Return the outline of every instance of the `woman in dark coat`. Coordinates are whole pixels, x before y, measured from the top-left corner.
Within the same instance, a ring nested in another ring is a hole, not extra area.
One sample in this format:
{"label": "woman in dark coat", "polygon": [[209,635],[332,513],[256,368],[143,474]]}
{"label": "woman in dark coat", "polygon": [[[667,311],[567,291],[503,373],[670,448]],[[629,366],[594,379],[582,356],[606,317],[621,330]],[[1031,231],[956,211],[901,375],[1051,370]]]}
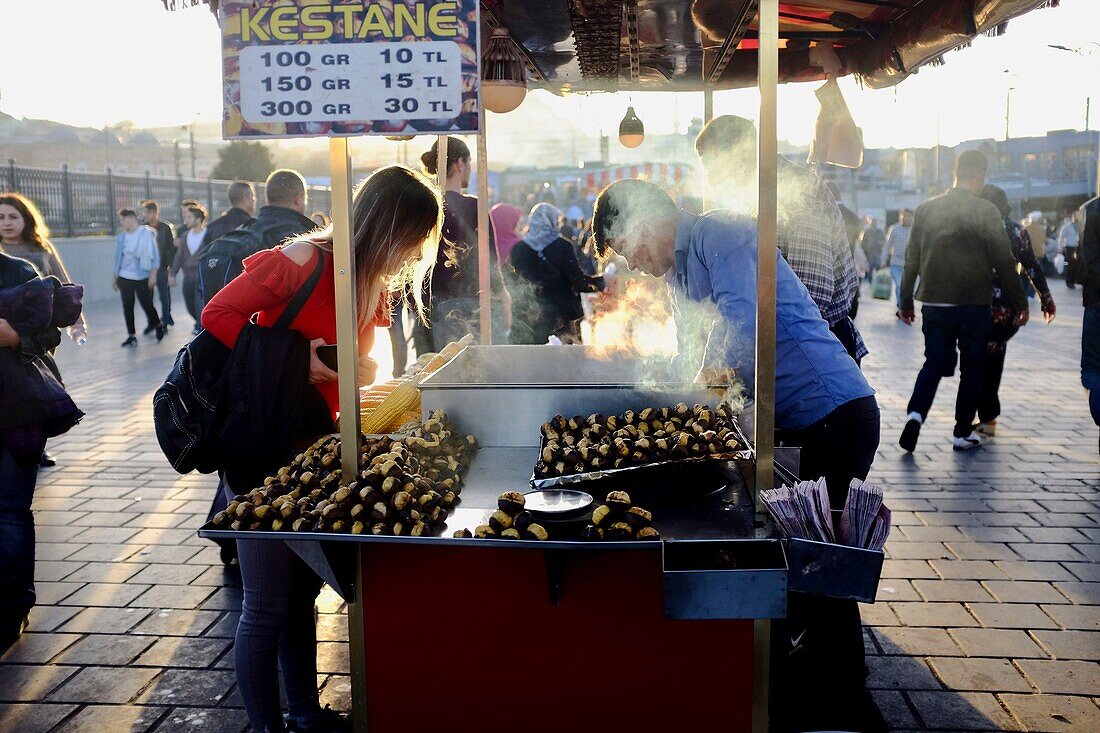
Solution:
{"label": "woman in dark coat", "polygon": [[603,291],[604,278],[584,274],[577,261],[573,243],[561,236],[558,223],[562,213],[549,203],[539,203],[531,209],[526,236],[512,248],[506,273],[513,302],[513,320],[511,338],[512,344],[545,344],[552,334],[566,343],[580,343],[580,322],[583,317],[580,294]]}

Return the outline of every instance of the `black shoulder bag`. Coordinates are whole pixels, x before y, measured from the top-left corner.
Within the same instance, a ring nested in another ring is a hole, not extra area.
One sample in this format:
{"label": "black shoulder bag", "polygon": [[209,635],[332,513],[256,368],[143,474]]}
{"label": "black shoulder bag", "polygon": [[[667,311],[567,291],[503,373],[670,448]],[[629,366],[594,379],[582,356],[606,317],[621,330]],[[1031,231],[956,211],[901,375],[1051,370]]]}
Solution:
{"label": "black shoulder bag", "polygon": [[[204,329],[178,353],[172,370],[153,398],[153,416],[158,443],[174,469],[183,475],[195,469],[201,473],[210,473],[222,468],[226,454],[234,450],[219,438],[228,413],[223,382],[233,351]],[[319,282],[326,258],[321,252],[311,276],[295,294],[273,328],[285,331],[297,316]],[[241,333],[262,327],[250,322]]]}

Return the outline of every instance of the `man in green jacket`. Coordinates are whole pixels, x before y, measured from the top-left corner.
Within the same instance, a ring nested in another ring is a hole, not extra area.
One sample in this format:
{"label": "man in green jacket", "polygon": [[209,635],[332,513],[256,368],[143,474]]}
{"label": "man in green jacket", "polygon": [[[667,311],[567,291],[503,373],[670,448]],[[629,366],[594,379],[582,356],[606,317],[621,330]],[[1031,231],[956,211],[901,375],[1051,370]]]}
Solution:
{"label": "man in green jacket", "polygon": [[1025,325],[1029,315],[1026,295],[1016,272],[1016,264],[1001,216],[995,206],[980,197],[987,170],[986,155],[974,150],[961,153],[956,162],[954,188],[923,203],[916,211],[902,277],[899,318],[909,326],[914,322],[914,286],[920,277],[916,297],[922,301],[923,332],[925,337],[925,362],[918,375],[908,407],[908,418],[898,444],[908,452],[914,451],[921,426],[932,405],[940,378],[953,375],[957,358],[960,368],[960,381],[956,401],[953,449],[968,450],[982,446],[982,438],[973,431],[991,322],[992,282],[993,271],[999,276],[1008,297],[1019,311],[1018,325]]}

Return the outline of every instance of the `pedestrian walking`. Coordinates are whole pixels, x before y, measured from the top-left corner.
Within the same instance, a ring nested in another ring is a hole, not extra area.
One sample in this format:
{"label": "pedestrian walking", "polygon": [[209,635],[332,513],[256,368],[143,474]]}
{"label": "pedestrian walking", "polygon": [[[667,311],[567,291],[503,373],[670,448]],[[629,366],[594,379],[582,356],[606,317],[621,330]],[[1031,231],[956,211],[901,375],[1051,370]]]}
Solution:
{"label": "pedestrian walking", "polygon": [[524,238],[511,249],[508,263],[504,270],[509,290],[513,299],[513,324],[509,342],[515,344],[546,344],[551,336],[555,336],[565,344],[581,343],[580,323],[584,316],[581,300],[581,293],[601,292],[604,288],[603,277],[585,275],[578,262],[572,241],[563,236],[560,230],[561,212],[550,204],[540,203],[533,208],[528,217],[528,228]]}
{"label": "pedestrian walking", "polygon": [[1078,277],[1078,253],[1079,235],[1075,218],[1075,211],[1067,210],[1058,234],[1057,242],[1059,250],[1065,258],[1065,281],[1068,289],[1075,289]]}
{"label": "pedestrian walking", "polygon": [[[327,708],[322,709],[318,701],[314,603],[323,582],[287,545],[256,540],[237,541],[244,591],[243,610],[236,634],[233,655],[239,689],[253,731],[349,732],[351,722]],[[417,315],[424,318],[421,294],[434,264],[443,218],[443,201],[437,189],[423,177],[404,167],[392,166],[377,171],[357,190],[352,206],[354,260],[356,269],[360,354],[370,353],[376,328],[389,326],[390,305],[387,286],[404,284],[412,294]],[[336,343],[335,279],[331,231],[301,236],[286,246],[260,251],[246,259],[244,272],[217,293],[202,313],[205,329],[231,348],[246,324],[256,315],[258,324],[272,326],[322,261],[323,273],[290,326],[311,342],[307,379],[317,387],[334,421],[339,405],[336,374],[317,357],[317,346]],[[360,358],[360,384],[373,382],[378,365],[365,356]],[[281,712],[278,677],[281,672],[289,714],[285,723]],[[222,485],[227,498],[249,487]],[[306,369],[305,365],[287,365],[286,369]],[[314,436],[300,442],[304,446],[313,442]],[[262,470],[275,471],[280,463]]]}
{"label": "pedestrian walking", "polygon": [[[978,407],[978,423],[974,430],[985,437],[994,437],[1001,408],[998,394],[1005,362],[1007,342],[1018,330],[1019,313],[1007,298],[1000,277],[995,275],[993,281],[993,300],[991,306],[991,327]],[[1029,237],[1022,226],[1010,218],[1011,209],[1006,193],[998,187],[987,184],[982,191],[982,198],[993,203],[1001,214],[1014,256],[1022,269],[1022,275],[1039,295],[1042,309],[1046,323],[1051,323],[1055,317],[1056,307],[1040,265],[1034,254]]]}
{"label": "pedestrian walking", "polygon": [[166,329],[174,324],[171,312],[172,298],[171,289],[173,285],[171,281],[172,263],[176,254],[175,238],[171,226],[159,219],[159,205],[157,201],[151,199],[142,202],[140,212],[143,223],[155,232],[159,257],[162,264],[157,273],[157,291],[159,295],[161,321]]}
{"label": "pedestrian walking", "polygon": [[920,285],[915,296],[922,301],[922,329],[925,340],[925,361],[917,376],[899,443],[906,452],[914,451],[921,427],[927,418],[941,378],[953,375],[957,360],[960,371],[952,444],[955,451],[981,447],[983,439],[974,429],[990,332],[994,273],[1000,278],[1006,299],[1019,313],[1015,322],[1020,327],[1028,322],[1028,301],[1016,272],[1016,264],[999,209],[979,196],[985,184],[987,158],[979,151],[964,151],[956,160],[954,188],[925,202],[916,211],[906,254],[899,317],[908,326],[914,322],[914,287],[919,276]]}
{"label": "pedestrian walking", "polygon": [[[73,282],[59,253],[49,240],[49,230],[39,210],[31,200],[16,192],[0,193],[0,252],[30,262],[42,276],[53,276],[63,283]],[[80,318],[67,330],[72,341],[78,345],[83,345],[87,342],[88,330],[86,318],[81,310]],[[40,467],[53,467],[57,462],[50,453],[44,450],[40,458]],[[48,362],[60,383],[61,376],[52,358]]]}
{"label": "pedestrian walking", "polygon": [[1100,427],[1100,196],[1085,202],[1081,210],[1082,230],[1079,247],[1080,278],[1083,286],[1083,302],[1084,308],[1082,332],[1081,381],[1087,392],[1091,415],[1096,425]]}
{"label": "pedestrian walking", "polygon": [[156,285],[156,273],[160,266],[160,261],[155,232],[148,227],[141,225],[134,210],[123,208],[117,212],[122,230],[117,237],[114,264],[113,288],[120,292],[128,338],[120,345],[124,347],[137,346],[134,312],[135,298],[146,314],[147,324],[144,334],[155,333],[158,342],[162,340],[165,332],[163,325],[153,303],[152,292]]}
{"label": "pedestrian walking", "polygon": [[184,213],[184,224],[186,228],[182,235],[177,239],[175,255],[171,268],[172,272],[170,282],[174,287],[178,273],[182,273],[184,278],[182,289],[186,308],[194,320],[193,334],[197,334],[202,330],[200,321],[202,306],[198,286],[199,253],[206,241],[207,231],[205,223],[207,214],[205,209],[198,204],[186,209]]}
{"label": "pedestrian walking", "polygon": [[[52,352],[60,343],[60,325],[75,325],[71,320],[55,324],[58,312],[51,307],[52,314],[40,314],[41,300],[20,299],[18,308],[0,310],[0,382],[5,388],[0,395],[0,410],[5,415],[0,427],[0,657],[17,640],[29,623],[28,614],[35,604],[35,530],[32,504],[40,463],[47,439],[68,431],[83,416],[54,376]],[[0,252],[0,295],[38,280],[39,274],[30,262]],[[60,301],[59,291],[52,291],[51,298]],[[6,216],[0,228],[10,225]]]}
{"label": "pedestrian walking", "polygon": [[899,213],[899,220],[887,230],[881,263],[881,266],[888,268],[893,281],[895,290],[896,306],[900,311],[901,305],[901,281],[905,260],[905,255],[912,228],[912,212],[908,209],[902,209]]}
{"label": "pedestrian walking", "polygon": [[221,215],[209,221],[206,226],[207,232],[204,242],[204,247],[208,246],[226,233],[251,222],[255,214],[256,196],[254,186],[251,182],[236,180],[227,185],[226,195],[231,207]]}
{"label": "pedestrian walking", "polygon": [[[864,251],[870,263],[877,263],[881,262],[883,250],[885,246],[885,237],[883,232],[878,226],[877,220],[871,216],[864,219],[864,227],[859,236],[859,242]],[[869,279],[873,273],[869,273]]]}
{"label": "pedestrian walking", "polygon": [[[849,316],[853,300],[858,292],[859,281],[841,212],[831,192],[815,173],[778,155],[778,220],[777,241],[779,249],[820,310],[830,329],[857,364],[868,352],[861,335]],[[756,129],[752,121],[732,115],[723,115],[713,119],[699,133],[695,141],[696,152],[705,170],[710,190],[739,213],[750,214],[755,211],[757,182]]]}

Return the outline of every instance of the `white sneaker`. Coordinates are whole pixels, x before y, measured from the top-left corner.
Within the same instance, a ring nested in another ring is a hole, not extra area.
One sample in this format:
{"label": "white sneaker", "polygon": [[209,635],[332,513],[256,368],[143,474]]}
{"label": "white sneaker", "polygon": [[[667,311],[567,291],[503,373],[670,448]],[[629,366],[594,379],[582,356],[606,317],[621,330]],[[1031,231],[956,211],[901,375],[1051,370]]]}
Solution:
{"label": "white sneaker", "polygon": [[977,432],[972,432],[969,436],[963,437],[953,437],[953,449],[957,451],[962,451],[969,450],[981,447],[985,441]]}

